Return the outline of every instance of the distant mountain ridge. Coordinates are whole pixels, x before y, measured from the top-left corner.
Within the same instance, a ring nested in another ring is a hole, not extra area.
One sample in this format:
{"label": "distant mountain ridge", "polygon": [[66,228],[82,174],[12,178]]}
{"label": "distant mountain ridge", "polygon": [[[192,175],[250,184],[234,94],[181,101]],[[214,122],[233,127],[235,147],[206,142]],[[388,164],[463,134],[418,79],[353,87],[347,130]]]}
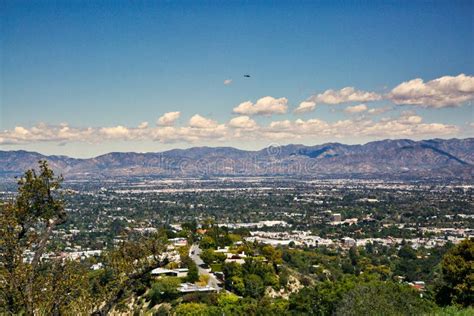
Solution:
{"label": "distant mountain ridge", "polygon": [[373,178],[377,177],[410,178],[447,178],[471,180],[474,178],[474,137],[464,139],[436,139],[417,141],[406,139],[376,141],[361,145],[347,145],[339,143],[332,143],[310,146],[292,144],[278,147],[270,147],[255,151],[249,151],[228,147],[195,147],[187,149],[176,149],[155,153],[114,152],[87,159],[80,159],[63,156],[47,156],[34,152],[22,151],[0,151],[0,177],[11,177],[22,174],[25,170],[36,166],[38,160],[43,159],[48,160],[53,169],[69,178],[103,178],[127,176],[186,177],[219,176],[273,176],[280,175],[314,177],[354,177]]}

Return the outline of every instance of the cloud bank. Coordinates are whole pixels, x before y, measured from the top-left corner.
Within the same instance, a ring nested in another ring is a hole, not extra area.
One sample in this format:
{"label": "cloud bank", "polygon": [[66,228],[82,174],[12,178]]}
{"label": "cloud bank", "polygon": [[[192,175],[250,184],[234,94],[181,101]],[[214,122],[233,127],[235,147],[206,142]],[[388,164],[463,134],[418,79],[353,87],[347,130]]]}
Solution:
{"label": "cloud bank", "polygon": [[[329,105],[346,104],[343,112],[353,115],[348,119],[328,121],[321,118],[271,120],[269,116],[285,114],[288,110],[288,99],[284,97],[277,98],[270,96],[263,97],[254,102],[246,101],[233,108],[233,114],[239,114],[224,123],[198,114],[193,115],[188,121],[180,125],[178,121],[182,113],[178,111],[164,113],[156,120],[156,126],[151,126],[146,120],[135,127],[121,125],[98,127],[73,127],[66,123],[55,125],[40,123],[32,127],[18,126],[0,132],[0,144],[6,145],[51,142],[62,144],[69,142],[99,143],[114,140],[130,141],[149,140],[165,143],[195,143],[249,141],[279,141],[292,142],[304,139],[329,138],[341,139],[346,138],[363,138],[438,137],[456,136],[463,132],[472,133],[473,125],[469,122],[460,126],[438,122],[427,122],[413,111],[406,111],[399,114],[380,118],[380,115],[392,110],[397,105],[431,108],[458,107],[474,100],[474,77],[462,74],[455,76],[445,76],[426,82],[419,78],[400,83],[387,93],[358,90],[352,86],[337,90],[330,89],[315,95],[300,103],[294,111],[294,115],[313,111],[320,103]],[[384,100],[393,104],[380,107],[369,106],[365,103]],[[256,121],[255,116],[266,116],[260,119],[266,123]]]}
{"label": "cloud bank", "polygon": [[306,138],[329,137],[333,138],[356,137],[396,138],[403,137],[433,137],[454,136],[460,132],[460,128],[454,125],[439,123],[425,123],[421,117],[411,112],[405,112],[398,116],[376,120],[364,117],[355,119],[348,119],[331,122],[315,118],[306,120],[301,119],[272,121],[266,124],[259,124],[248,116],[241,116],[233,118],[227,122],[221,123],[197,114],[191,117],[186,126],[162,126],[150,127],[142,123],[136,127],[115,126],[96,128],[78,128],[63,124],[57,126],[41,123],[30,128],[20,126],[0,132],[0,144],[26,144],[38,142],[56,142],[60,143],[75,142],[81,142],[98,143],[110,140],[123,140],[127,141],[140,140],[151,140],[163,143],[177,143],[181,142],[190,143],[214,141],[230,142],[238,140],[295,141]]}
{"label": "cloud bank", "polygon": [[330,89],[310,97],[304,101],[295,109],[294,113],[303,113],[313,111],[317,104],[335,105],[354,102],[371,102],[384,100],[391,102],[396,105],[410,105],[428,108],[458,107],[470,101],[474,100],[474,77],[464,74],[460,74],[456,76],[445,76],[425,82],[420,78],[414,79],[400,83],[387,93],[382,93],[358,90],[353,87],[346,87],[339,90]]}

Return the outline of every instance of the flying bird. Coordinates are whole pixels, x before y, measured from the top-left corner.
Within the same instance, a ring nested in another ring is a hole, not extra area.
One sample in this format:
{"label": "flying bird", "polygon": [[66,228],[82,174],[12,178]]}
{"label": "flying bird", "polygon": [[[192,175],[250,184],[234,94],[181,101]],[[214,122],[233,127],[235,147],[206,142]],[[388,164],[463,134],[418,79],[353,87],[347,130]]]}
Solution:
{"label": "flying bird", "polygon": [[243,76],[246,78],[250,78],[250,75],[246,74]]}

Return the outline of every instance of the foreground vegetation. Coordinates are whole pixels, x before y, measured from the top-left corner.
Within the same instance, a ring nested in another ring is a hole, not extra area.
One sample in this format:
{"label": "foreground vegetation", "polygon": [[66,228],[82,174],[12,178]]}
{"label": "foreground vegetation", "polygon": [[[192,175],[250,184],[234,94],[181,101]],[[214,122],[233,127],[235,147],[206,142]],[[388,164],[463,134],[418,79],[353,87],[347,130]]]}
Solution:
{"label": "foreground vegetation", "polygon": [[[41,162],[39,171],[29,170],[18,182],[18,193],[13,200],[3,201],[0,208],[0,314],[76,315],[120,313],[190,315],[421,315],[468,315],[473,313],[474,291],[474,241],[468,238],[459,244],[430,249],[414,249],[408,244],[392,247],[370,243],[364,247],[334,248],[297,248],[289,246],[273,246],[244,240],[250,233],[245,229],[225,230],[212,222],[183,224],[181,231],[175,232],[166,227],[158,229],[156,233],[141,235],[119,232],[127,237],[97,257],[74,260],[64,259],[59,250],[60,244],[52,242],[54,229],[68,220],[61,188],[62,179],[56,177],[45,162]],[[220,272],[223,277],[222,288],[219,293],[182,293],[177,290],[182,281],[207,284],[206,276],[199,274],[196,264],[189,257],[189,244],[198,244],[203,251],[201,257],[213,272]],[[189,274],[184,278],[170,277],[152,278],[150,272],[157,267],[187,267]],[[166,255],[170,246],[168,238],[185,237],[188,245],[178,247],[179,262],[171,262]],[[244,258],[242,263],[229,261],[221,251],[225,246],[229,254]],[[426,289],[417,289],[407,283],[426,279]],[[96,269],[90,268],[98,263],[102,264]]]}

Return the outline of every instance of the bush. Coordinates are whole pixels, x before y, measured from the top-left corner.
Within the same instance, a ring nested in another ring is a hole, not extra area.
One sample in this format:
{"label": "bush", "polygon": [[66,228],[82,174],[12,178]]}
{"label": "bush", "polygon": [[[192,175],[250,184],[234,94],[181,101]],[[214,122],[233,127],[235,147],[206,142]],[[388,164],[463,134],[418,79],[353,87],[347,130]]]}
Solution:
{"label": "bush", "polygon": [[219,315],[217,312],[215,306],[214,308],[202,303],[185,303],[177,306],[175,310],[175,315],[178,316],[200,316],[215,315]]}
{"label": "bush", "polygon": [[474,315],[474,308],[472,307],[471,307],[464,309],[461,308],[456,306],[448,306],[443,308],[439,308],[434,314],[434,316],[469,316]]}
{"label": "bush", "polygon": [[429,312],[433,310],[433,304],[421,298],[418,292],[406,286],[389,282],[373,282],[368,284],[359,285],[344,295],[341,301],[336,308],[335,315],[402,315],[421,315]]}
{"label": "bush", "polygon": [[181,282],[179,278],[173,277],[164,277],[153,284],[150,290],[147,295],[147,298],[150,302],[150,307],[151,307],[163,301],[167,300],[171,300],[176,298],[178,294],[178,288]]}

